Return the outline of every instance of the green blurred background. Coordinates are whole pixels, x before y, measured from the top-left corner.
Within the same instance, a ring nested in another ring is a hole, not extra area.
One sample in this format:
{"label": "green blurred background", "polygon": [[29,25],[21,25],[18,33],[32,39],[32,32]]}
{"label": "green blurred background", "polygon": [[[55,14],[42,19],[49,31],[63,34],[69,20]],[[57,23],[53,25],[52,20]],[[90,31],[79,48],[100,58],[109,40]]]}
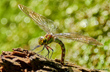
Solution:
{"label": "green blurred background", "polygon": [[[26,6],[30,8],[36,12],[54,21],[57,26],[58,24],[58,33],[73,32],[77,32],[83,35],[89,36],[94,38],[96,39],[104,45],[102,46],[98,46],[90,45],[83,43],[70,40],[61,38],[61,39],[64,43],[66,48],[66,56],[65,61],[69,61],[75,64],[81,65],[81,66],[93,69],[100,69],[109,70],[110,66],[110,0],[0,0],[0,53],[1,55],[2,51],[12,51],[13,48],[16,48],[21,47],[29,50],[33,48],[37,45],[38,45],[38,39],[40,36],[44,36],[46,33],[42,30],[35,24],[33,20],[32,20],[26,15],[18,8],[18,4],[21,4]],[[54,52],[52,58],[53,59],[57,58],[60,59],[61,55],[61,49],[59,45],[55,43],[52,43],[48,45],[54,49]],[[46,49],[40,53],[41,55],[45,56],[47,53]],[[41,47],[33,51],[37,52],[39,51],[43,48]]]}

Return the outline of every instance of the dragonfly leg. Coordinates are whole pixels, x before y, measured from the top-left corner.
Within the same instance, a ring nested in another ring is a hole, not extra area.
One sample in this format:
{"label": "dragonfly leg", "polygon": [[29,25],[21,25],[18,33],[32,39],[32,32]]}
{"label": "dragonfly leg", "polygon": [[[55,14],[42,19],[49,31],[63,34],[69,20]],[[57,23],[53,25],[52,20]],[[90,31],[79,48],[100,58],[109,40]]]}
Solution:
{"label": "dragonfly leg", "polygon": [[39,47],[41,47],[41,45],[38,45],[32,49],[32,51]]}
{"label": "dragonfly leg", "polygon": [[53,50],[54,51],[51,47],[47,46],[49,48],[52,50],[52,53],[50,57],[51,58],[53,54]]}
{"label": "dragonfly leg", "polygon": [[48,54],[44,57],[48,56],[49,59],[49,54],[50,52],[48,46],[46,46],[46,48],[48,52]]}
{"label": "dragonfly leg", "polygon": [[44,50],[45,46],[44,45],[43,49],[36,53],[39,53]]}

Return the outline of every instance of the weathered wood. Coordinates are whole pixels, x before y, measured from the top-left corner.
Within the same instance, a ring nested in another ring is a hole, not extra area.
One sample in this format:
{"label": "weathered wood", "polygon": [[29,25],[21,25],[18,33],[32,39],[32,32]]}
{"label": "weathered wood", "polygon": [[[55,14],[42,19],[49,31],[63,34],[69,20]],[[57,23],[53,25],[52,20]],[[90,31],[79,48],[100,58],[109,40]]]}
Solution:
{"label": "weathered wood", "polygon": [[44,57],[34,52],[22,49],[23,48],[16,48],[15,50],[14,48],[12,52],[4,52],[4,50],[0,56],[0,72],[36,72],[34,71],[41,72],[43,71],[48,72],[48,71],[55,72],[103,72],[105,71],[97,70],[93,70],[82,67],[68,62],[65,62],[65,65],[63,65],[59,62],[61,61],[57,59],[55,60],[51,60]]}

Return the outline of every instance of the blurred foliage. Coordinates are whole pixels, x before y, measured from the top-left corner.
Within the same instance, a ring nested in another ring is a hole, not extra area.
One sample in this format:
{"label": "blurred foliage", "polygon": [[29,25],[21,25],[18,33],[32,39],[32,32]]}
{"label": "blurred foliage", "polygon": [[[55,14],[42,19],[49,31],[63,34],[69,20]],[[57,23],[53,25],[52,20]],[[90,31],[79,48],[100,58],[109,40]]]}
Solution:
{"label": "blurred foliage", "polygon": [[[38,41],[37,43],[39,37],[45,35],[46,33],[42,30],[27,16],[18,8],[18,4],[21,4],[26,6],[30,8],[36,12],[54,21],[57,26],[58,24],[58,33],[65,32],[77,32],[87,36],[93,37],[94,38],[101,42],[104,45],[102,46],[95,46],[86,44],[79,42],[74,41],[65,39],[60,39],[64,42],[66,49],[66,56],[65,61],[69,61],[79,65],[93,69],[102,69],[109,70],[110,66],[110,0],[0,0],[0,53],[2,53],[2,51],[11,51],[13,47],[14,48],[21,47],[27,49],[31,49],[38,45]],[[59,44],[53,43],[48,46],[52,47],[54,49],[54,53],[52,57],[52,59],[59,58],[60,60],[61,50]],[[41,54],[43,55],[47,54],[47,51],[45,50],[40,53]],[[37,52],[41,50],[43,48],[41,47],[35,50],[35,52]]]}

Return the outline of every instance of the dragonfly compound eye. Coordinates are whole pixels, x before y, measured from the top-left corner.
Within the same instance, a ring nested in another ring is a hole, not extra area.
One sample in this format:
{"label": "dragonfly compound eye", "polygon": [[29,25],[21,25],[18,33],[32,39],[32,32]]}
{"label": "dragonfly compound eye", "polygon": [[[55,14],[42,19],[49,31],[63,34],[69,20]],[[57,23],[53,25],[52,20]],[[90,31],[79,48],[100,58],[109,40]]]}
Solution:
{"label": "dragonfly compound eye", "polygon": [[38,41],[40,45],[43,45],[44,41],[44,37],[42,35],[39,39],[39,41]]}

